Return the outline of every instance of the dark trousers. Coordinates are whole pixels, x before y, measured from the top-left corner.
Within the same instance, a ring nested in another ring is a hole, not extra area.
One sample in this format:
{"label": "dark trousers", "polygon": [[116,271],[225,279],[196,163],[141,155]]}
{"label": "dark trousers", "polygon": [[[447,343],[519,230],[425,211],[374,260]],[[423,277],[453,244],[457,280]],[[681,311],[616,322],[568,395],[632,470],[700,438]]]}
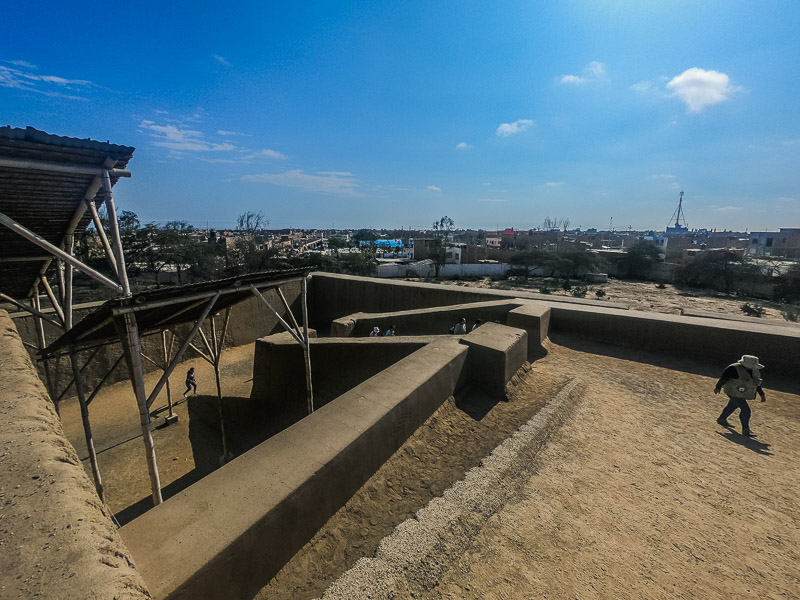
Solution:
{"label": "dark trousers", "polygon": [[186,380],[185,384],[186,384],[187,388],[183,394],[185,396],[193,387],[195,395],[197,392],[197,385],[195,381],[191,380]]}
{"label": "dark trousers", "polygon": [[740,414],[739,416],[743,430],[749,430],[749,422],[751,414],[751,410],[746,399],[736,398],[729,396],[729,401],[723,410],[719,418],[723,420],[727,419],[735,410],[740,409]]}

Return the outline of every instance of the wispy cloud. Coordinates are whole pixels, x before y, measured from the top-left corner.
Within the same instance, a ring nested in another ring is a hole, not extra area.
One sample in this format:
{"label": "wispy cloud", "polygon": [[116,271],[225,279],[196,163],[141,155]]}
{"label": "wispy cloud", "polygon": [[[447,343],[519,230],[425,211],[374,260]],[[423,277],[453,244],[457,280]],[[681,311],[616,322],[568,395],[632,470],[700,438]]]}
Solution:
{"label": "wispy cloud", "polygon": [[38,69],[37,66],[27,61],[21,60],[6,60],[8,61],[3,61],[16,66],[34,70]]}
{"label": "wispy cloud", "polygon": [[246,133],[234,131],[222,130],[217,130],[217,135],[229,137],[236,136],[245,136],[249,137],[252,135]]}
{"label": "wispy cloud", "polygon": [[566,185],[566,183],[562,181],[552,181],[544,184],[545,187],[549,187],[552,188],[557,187],[561,187]]}
{"label": "wispy cloud", "polygon": [[194,152],[227,151],[235,150],[236,146],[227,142],[219,143],[206,140],[202,132],[171,124],[161,125],[149,120],[143,120],[139,125],[140,129],[155,139],[154,145],[165,148],[175,152]]}
{"label": "wispy cloud", "polygon": [[785,140],[783,143],[784,146],[791,146],[800,145],[800,138],[795,138],[797,139]]}
{"label": "wispy cloud", "polygon": [[429,185],[425,187],[427,190],[435,192],[440,192],[442,191],[441,188],[435,185]]}
{"label": "wispy cloud", "polygon": [[506,137],[517,134],[527,129],[533,125],[535,121],[528,119],[521,119],[511,123],[503,123],[499,125],[496,131],[496,135],[502,137]]}
{"label": "wispy cloud", "polygon": [[343,172],[318,172],[314,174],[308,174],[299,169],[275,174],[255,174],[242,176],[242,181],[248,182],[267,183],[280,186],[302,189],[308,191],[354,197],[363,195],[359,190],[359,184],[357,179],[349,173]]}
{"label": "wispy cloud", "polygon": [[727,74],[712,70],[705,70],[701,68],[693,67],[676,76],[670,80],[666,87],[676,97],[683,101],[687,106],[687,112],[698,113],[710,106],[729,100],[736,92],[743,91],[741,87],[732,85]]}
{"label": "wispy cloud", "polygon": [[230,62],[227,59],[220,55],[216,54],[213,55],[213,56],[215,60],[219,62],[221,64],[228,67],[232,66]]}
{"label": "wispy cloud", "polygon": [[576,85],[584,85],[592,83],[605,83],[609,81],[606,65],[598,61],[592,61],[582,70],[580,75],[570,74],[562,75],[559,79],[559,84]]}
{"label": "wispy cloud", "polygon": [[456,150],[464,150],[471,149],[473,146],[465,142],[461,142],[456,145]]}
{"label": "wispy cloud", "polygon": [[275,150],[269,149],[263,149],[261,150],[250,154],[245,157],[246,160],[251,160],[263,158],[278,160],[285,160],[289,157]]}
{"label": "wispy cloud", "polygon": [[676,176],[672,174],[658,173],[656,174],[651,174],[648,178],[655,180],[675,180]]}
{"label": "wispy cloud", "polygon": [[78,100],[86,100],[88,99],[75,93],[84,93],[92,88],[101,88],[91,81],[78,79],[71,79],[53,75],[41,75],[35,72],[39,67],[23,60],[2,61],[13,66],[0,65],[0,86],[50,96]]}
{"label": "wispy cloud", "polygon": [[479,202],[492,203],[499,203],[506,202],[506,199],[502,198],[482,198],[478,199]]}
{"label": "wispy cloud", "polygon": [[717,207],[715,209],[716,212],[725,213],[729,213],[742,211],[744,207],[729,205],[725,206]]}

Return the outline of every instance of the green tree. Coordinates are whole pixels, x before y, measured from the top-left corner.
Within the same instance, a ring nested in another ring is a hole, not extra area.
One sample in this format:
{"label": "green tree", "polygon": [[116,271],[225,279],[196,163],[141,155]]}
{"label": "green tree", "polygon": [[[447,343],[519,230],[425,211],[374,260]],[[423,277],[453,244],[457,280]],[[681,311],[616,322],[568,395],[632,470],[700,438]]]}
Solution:
{"label": "green tree", "polygon": [[705,287],[730,292],[737,278],[741,276],[748,269],[745,259],[738,254],[727,250],[701,252],[683,262],[676,272],[676,279],[679,283],[693,287]]}
{"label": "green tree", "polygon": [[514,253],[508,260],[509,264],[514,265],[518,271],[524,273],[524,276],[527,280],[530,276],[530,273],[538,267],[544,266],[546,253],[538,250],[530,250]]}
{"label": "green tree", "polygon": [[436,278],[438,278],[440,273],[441,267],[446,261],[446,249],[447,239],[450,233],[454,228],[454,220],[446,215],[433,223],[433,240],[429,247],[431,252],[430,257],[434,264]]}
{"label": "green tree", "polygon": [[647,277],[653,265],[660,260],[660,250],[651,242],[644,240],[639,240],[626,249],[625,253],[619,263],[620,270],[626,277],[641,278]]}

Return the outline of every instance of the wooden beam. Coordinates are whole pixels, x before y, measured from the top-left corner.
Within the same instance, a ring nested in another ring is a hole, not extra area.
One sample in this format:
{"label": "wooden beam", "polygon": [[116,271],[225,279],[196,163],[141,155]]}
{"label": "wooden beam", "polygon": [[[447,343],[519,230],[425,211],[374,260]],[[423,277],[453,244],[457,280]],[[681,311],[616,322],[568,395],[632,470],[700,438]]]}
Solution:
{"label": "wooden beam", "polygon": [[287,301],[286,300],[281,288],[277,286],[276,291],[280,298],[285,308],[289,315],[293,325],[298,335],[302,335],[300,328],[294,315]]}
{"label": "wooden beam", "polygon": [[[43,161],[11,158],[4,157],[0,159],[0,167],[14,168],[19,169],[36,170],[84,175],[101,175],[107,170],[103,167],[96,167],[89,165],[70,165]],[[110,176],[119,178],[124,177],[128,178],[131,177],[130,171],[123,169],[110,169]]]}
{"label": "wooden beam", "polygon": [[60,306],[50,285],[46,277],[42,276],[40,280],[50,301],[52,305],[54,310],[63,324],[65,323],[64,313]]}
{"label": "wooden beam", "polygon": [[97,385],[86,401],[87,406],[90,404],[106,381],[124,358],[124,352],[118,358],[113,365],[105,374],[101,380]]}
{"label": "wooden beam", "polygon": [[[64,278],[65,283],[64,300],[64,326],[66,330],[70,330],[73,325],[73,267],[68,261],[65,265]],[[71,257],[73,253],[73,237],[70,233],[65,240],[65,248]]]}
{"label": "wooden beam", "polygon": [[302,299],[303,329],[303,333],[305,344],[303,348],[304,352],[306,381],[308,410],[310,415],[314,410],[311,364],[310,351],[310,342],[308,330],[307,289],[307,276],[305,276],[302,281],[301,295]]}
{"label": "wooden beam", "polygon": [[0,298],[8,302],[13,304],[24,311],[28,312],[58,328],[63,329],[63,325],[33,307],[26,305],[3,293],[0,293]]}
{"label": "wooden beam", "polygon": [[29,262],[37,262],[45,260],[49,260],[51,257],[48,255],[32,255],[30,256],[2,257],[0,257],[0,263],[6,263]]}
{"label": "wooden beam", "polygon": [[220,367],[221,351],[221,347],[217,342],[217,334],[215,320],[213,314],[211,317],[211,329],[214,355],[215,359],[214,366],[215,377],[218,401],[218,409],[220,424],[223,452],[221,459],[223,463],[227,462],[228,456],[227,442],[224,421],[224,417],[222,400],[221,381]]}
{"label": "wooden beam", "polygon": [[120,320],[115,322],[119,329],[119,335],[128,364],[132,383],[138,406],[151,486],[151,492],[154,505],[159,505],[162,501],[160,479],[150,424],[150,418],[144,381],[143,365],[141,359],[141,346],[135,314],[125,314]]}
{"label": "wooden beam", "polygon": [[38,235],[18,223],[0,211],[0,223],[19,235],[79,270],[100,283],[109,287],[118,293],[122,293],[122,287],[112,281],[100,273],[89,267],[71,255],[45,240]]}
{"label": "wooden beam", "polygon": [[112,188],[110,180],[109,172],[107,169],[102,176],[102,184],[105,194],[105,201],[114,244],[114,250],[117,267],[117,275],[121,285],[123,295],[129,297],[131,293],[126,269],[124,253],[121,240],[117,215],[113,197]]}
{"label": "wooden beam", "polygon": [[88,405],[84,395],[84,386],[81,371],[78,367],[77,360],[74,352],[71,352],[70,357],[74,376],[76,384],[76,390],[79,401],[83,426],[89,459],[95,484],[96,490],[102,503],[103,500],[103,486],[94,445],[91,427],[89,419]]}
{"label": "wooden beam", "polygon": [[287,332],[291,334],[298,343],[305,348],[305,344],[301,338],[293,331],[291,327],[259,291],[252,284],[250,287],[253,294],[263,302],[279,321]]}
{"label": "wooden beam", "polygon": [[118,276],[116,260],[107,236],[103,227],[93,198],[84,200],[91,214],[93,221],[112,272],[118,279]]}

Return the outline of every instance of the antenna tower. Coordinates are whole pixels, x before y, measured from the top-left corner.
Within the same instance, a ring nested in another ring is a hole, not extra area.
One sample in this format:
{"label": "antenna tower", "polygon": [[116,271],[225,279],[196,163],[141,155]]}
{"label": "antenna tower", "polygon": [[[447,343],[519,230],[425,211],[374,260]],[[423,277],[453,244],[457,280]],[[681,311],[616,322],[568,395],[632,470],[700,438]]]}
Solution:
{"label": "antenna tower", "polygon": [[682,207],[682,202],[684,191],[681,189],[679,197],[679,202],[678,206],[672,216],[668,225],[668,227],[672,227],[674,222],[674,228],[688,228],[685,217]]}

